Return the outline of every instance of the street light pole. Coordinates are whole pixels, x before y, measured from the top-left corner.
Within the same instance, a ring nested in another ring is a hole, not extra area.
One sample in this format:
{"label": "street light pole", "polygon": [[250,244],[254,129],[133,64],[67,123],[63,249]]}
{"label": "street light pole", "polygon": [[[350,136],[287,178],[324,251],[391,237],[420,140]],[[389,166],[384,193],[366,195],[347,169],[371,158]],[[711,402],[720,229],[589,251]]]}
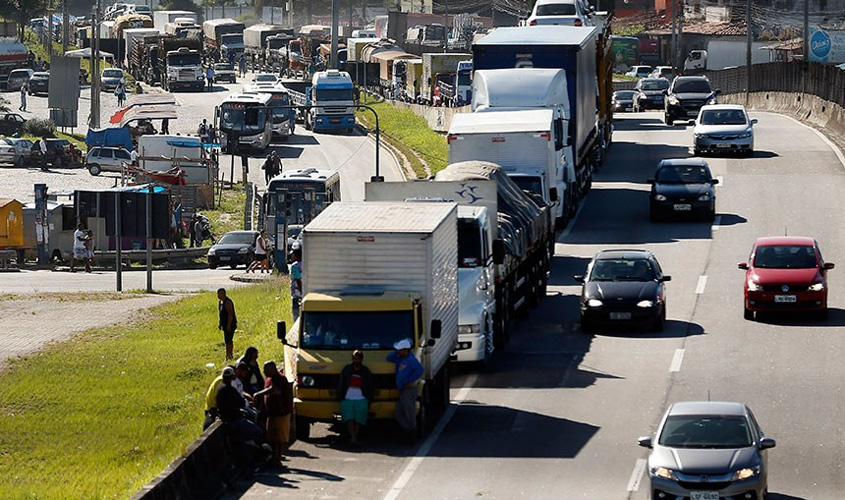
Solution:
{"label": "street light pole", "polygon": [[375,139],[376,143],[375,164],[375,175],[369,180],[372,182],[384,182],[384,177],[380,175],[380,131],[378,114],[375,109],[367,105],[358,104],[355,108],[361,108],[366,109],[372,112],[375,118]]}
{"label": "street light pole", "polygon": [[804,7],[803,28],[804,32],[803,37],[803,42],[802,73],[802,88],[801,105],[803,106],[807,85],[806,84],[808,68],[809,46],[809,0],[804,0]]}
{"label": "street light pole", "polygon": [[677,4],[678,0],[672,0],[672,25],[671,48],[671,57],[670,62],[673,67],[673,70],[677,71],[676,59],[677,47]]}
{"label": "street light pole", "polygon": [[329,69],[334,69],[338,68],[338,57],[339,13],[339,0],[332,0],[331,9],[332,22],[331,49],[329,65],[326,67]]}
{"label": "street light pole", "polygon": [[746,28],[747,32],[746,45],[746,78],[745,101],[745,105],[748,106],[750,99],[751,76],[752,66],[752,47],[751,4],[751,0],[747,0],[746,5]]}

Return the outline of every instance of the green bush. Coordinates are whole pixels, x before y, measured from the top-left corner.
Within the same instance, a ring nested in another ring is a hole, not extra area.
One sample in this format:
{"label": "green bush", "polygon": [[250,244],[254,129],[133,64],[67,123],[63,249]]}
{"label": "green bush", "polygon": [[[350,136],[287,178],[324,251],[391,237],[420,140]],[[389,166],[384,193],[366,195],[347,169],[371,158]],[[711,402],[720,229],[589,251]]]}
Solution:
{"label": "green bush", "polygon": [[40,137],[54,137],[56,132],[56,127],[54,122],[49,119],[32,118],[26,121],[23,128],[23,133],[29,135]]}

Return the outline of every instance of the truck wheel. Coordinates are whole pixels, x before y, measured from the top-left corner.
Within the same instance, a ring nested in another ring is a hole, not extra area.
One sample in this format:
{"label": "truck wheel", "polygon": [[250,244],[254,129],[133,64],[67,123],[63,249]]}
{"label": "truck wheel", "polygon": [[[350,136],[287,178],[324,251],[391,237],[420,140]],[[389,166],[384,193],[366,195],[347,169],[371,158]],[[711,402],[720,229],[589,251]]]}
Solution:
{"label": "truck wheel", "polygon": [[311,423],[308,419],[302,417],[296,416],[294,419],[294,432],[297,440],[305,441],[309,439],[310,435],[310,431]]}
{"label": "truck wheel", "polygon": [[90,174],[94,176],[100,175],[101,171],[101,167],[97,164],[90,164],[88,168]]}
{"label": "truck wheel", "polygon": [[665,124],[669,126],[673,126],[674,125],[674,121],[669,113],[664,113],[664,120]]}

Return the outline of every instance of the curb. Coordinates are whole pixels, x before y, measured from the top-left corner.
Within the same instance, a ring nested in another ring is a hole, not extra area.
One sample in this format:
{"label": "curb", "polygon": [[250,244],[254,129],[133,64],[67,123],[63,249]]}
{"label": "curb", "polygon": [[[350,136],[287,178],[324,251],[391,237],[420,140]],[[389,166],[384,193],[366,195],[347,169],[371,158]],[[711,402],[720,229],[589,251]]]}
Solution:
{"label": "curb", "polygon": [[233,281],[245,283],[259,283],[272,281],[277,278],[275,274],[271,272],[272,273],[250,275],[243,273],[235,274],[231,275],[229,279]]}

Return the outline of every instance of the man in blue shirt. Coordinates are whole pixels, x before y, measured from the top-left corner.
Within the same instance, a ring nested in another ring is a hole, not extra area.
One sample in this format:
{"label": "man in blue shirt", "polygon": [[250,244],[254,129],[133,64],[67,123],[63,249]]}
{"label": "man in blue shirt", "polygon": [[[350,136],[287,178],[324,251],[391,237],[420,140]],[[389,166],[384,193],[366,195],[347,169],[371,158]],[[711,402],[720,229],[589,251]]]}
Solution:
{"label": "man in blue shirt", "polygon": [[394,344],[395,351],[387,355],[387,360],[396,364],[396,386],[400,393],[396,408],[395,417],[399,425],[413,437],[417,429],[415,405],[418,393],[417,383],[424,373],[424,368],[410,351],[412,344],[409,339],[404,339]]}

